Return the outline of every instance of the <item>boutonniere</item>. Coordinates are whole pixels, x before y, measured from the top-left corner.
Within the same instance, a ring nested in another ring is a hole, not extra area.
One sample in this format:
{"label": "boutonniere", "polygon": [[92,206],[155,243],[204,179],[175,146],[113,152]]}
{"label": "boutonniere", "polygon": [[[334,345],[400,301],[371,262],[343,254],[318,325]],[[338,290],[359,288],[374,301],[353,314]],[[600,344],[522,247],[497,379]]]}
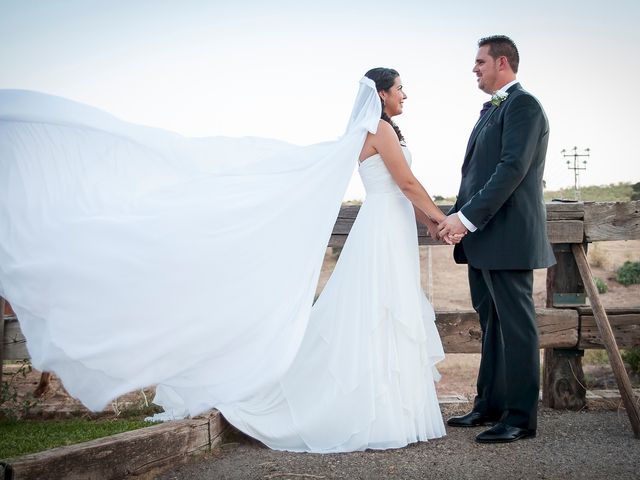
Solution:
{"label": "boutonniere", "polygon": [[497,107],[499,107],[502,102],[507,98],[509,94],[505,92],[498,91],[492,95],[491,100],[491,104]]}

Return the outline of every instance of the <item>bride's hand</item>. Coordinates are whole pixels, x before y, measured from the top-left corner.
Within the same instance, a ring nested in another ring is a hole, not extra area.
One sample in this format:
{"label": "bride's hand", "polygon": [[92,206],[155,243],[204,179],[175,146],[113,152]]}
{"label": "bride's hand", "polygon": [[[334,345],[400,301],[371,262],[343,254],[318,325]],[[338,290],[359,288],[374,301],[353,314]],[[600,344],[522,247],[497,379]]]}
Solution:
{"label": "bride's hand", "polygon": [[430,237],[437,241],[438,240],[443,240],[439,237],[438,230],[438,223],[434,221],[430,220],[426,224],[429,234]]}

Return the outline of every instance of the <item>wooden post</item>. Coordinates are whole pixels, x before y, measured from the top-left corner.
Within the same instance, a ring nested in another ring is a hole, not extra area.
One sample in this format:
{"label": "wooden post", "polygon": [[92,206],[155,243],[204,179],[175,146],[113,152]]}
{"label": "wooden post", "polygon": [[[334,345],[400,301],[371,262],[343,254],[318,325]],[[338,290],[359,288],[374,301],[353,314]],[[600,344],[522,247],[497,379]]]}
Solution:
{"label": "wooden post", "polygon": [[[545,406],[558,409],[581,410],[586,404],[586,392],[584,374],[582,366],[582,357],[585,351],[577,349],[577,343],[571,348],[544,348],[542,401]],[[579,273],[569,244],[554,244],[553,249],[558,263],[547,270],[547,307],[570,307],[584,303],[583,288]]]}
{"label": "wooden post", "polygon": [[571,247],[588,296],[590,300],[594,316],[610,361],[623,402],[630,420],[635,437],[640,439],[640,408],[635,400],[630,380],[624,366],[619,350],[603,305],[599,297],[597,288],[593,279],[584,249],[581,244],[574,244]]}

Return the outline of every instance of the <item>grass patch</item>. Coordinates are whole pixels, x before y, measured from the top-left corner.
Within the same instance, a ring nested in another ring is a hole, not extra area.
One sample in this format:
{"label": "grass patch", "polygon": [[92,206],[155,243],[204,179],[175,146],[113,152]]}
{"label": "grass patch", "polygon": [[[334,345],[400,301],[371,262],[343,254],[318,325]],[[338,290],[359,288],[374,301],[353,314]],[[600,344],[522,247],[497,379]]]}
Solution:
{"label": "grass patch", "polygon": [[607,292],[608,290],[608,286],[605,281],[598,277],[594,277],[594,281],[597,288],[599,294],[603,294]]}
{"label": "grass patch", "polygon": [[606,350],[602,349],[603,350],[597,349],[589,349],[585,350],[584,357],[584,364],[595,365],[608,365],[609,361],[608,356]]}
{"label": "grass patch", "polygon": [[636,284],[640,283],[640,262],[636,261],[637,262],[626,261],[617,271],[616,280],[623,285],[627,286],[632,284]]}
{"label": "grass patch", "polygon": [[[594,201],[598,202],[613,201],[630,201],[633,191],[633,185],[629,182],[622,182],[615,184],[580,187],[582,201]],[[544,190],[544,199],[548,202],[554,198],[575,199],[574,188],[569,187],[554,191],[548,190]]]}
{"label": "grass patch", "polygon": [[628,349],[621,352],[623,360],[630,365],[632,371],[640,374],[640,347],[635,347],[637,348]]}
{"label": "grass patch", "polygon": [[120,419],[96,420],[73,419],[69,420],[38,421],[34,420],[0,420],[0,459],[6,459],[50,449],[56,447],[70,445],[152,425],[141,420],[124,420]]}

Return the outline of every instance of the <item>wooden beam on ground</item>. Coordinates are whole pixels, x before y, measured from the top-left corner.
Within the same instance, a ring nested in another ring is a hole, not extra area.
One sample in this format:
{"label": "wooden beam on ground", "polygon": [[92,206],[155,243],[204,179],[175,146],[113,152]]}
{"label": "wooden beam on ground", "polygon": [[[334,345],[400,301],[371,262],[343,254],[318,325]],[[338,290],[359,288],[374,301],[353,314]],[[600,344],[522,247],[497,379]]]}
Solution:
{"label": "wooden beam on ground", "polygon": [[[440,334],[445,352],[450,353],[481,353],[481,331],[477,313],[473,311],[453,311],[449,312],[436,312],[436,325]],[[536,317],[540,338],[540,348],[551,348],[574,347],[578,340],[578,314],[575,310],[543,309],[536,309]]]}
{"label": "wooden beam on ground", "polygon": [[624,202],[585,203],[585,214],[584,223],[585,237],[588,242],[618,240],[627,240],[640,239],[640,200]]}
{"label": "wooden beam on ground", "polygon": [[585,251],[582,245],[576,244],[571,247],[592,307],[596,323],[609,358],[624,405],[630,420],[635,437],[640,439],[640,408],[635,400],[631,384],[623,363],[612,329],[601,301],[588,263]]}
{"label": "wooden beam on ground", "polygon": [[[209,417],[169,422],[74,445],[56,448],[43,452],[27,455],[8,461],[5,467],[5,477],[14,480],[56,478],[92,480],[102,480],[128,478],[132,476],[149,475],[170,465],[183,463],[188,460],[189,456],[208,451],[222,441],[222,437],[228,425],[219,412],[214,411]],[[10,477],[6,477],[8,468]]]}

